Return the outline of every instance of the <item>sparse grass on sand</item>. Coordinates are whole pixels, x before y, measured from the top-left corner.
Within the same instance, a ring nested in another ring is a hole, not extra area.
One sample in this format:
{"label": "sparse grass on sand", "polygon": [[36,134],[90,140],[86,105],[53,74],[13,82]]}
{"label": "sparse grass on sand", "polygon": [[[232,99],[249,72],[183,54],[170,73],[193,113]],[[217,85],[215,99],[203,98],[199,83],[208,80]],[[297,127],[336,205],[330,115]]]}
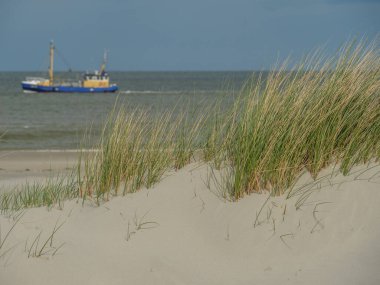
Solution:
{"label": "sparse grass on sand", "polygon": [[[314,178],[325,167],[332,164],[339,165],[341,172],[346,176],[354,165],[380,160],[380,59],[377,41],[369,44],[351,42],[346,44],[333,57],[325,57],[322,52],[315,52],[291,68],[289,64],[285,63],[265,77],[260,75],[247,82],[232,106],[222,106],[220,101],[190,117],[189,111],[178,115],[173,109],[152,117],[147,111],[136,110],[128,114],[123,107],[115,108],[105,123],[100,140],[93,147],[99,151],[91,153],[83,153],[80,157],[76,182],[62,188],[62,184],[51,185],[46,188],[28,186],[29,191],[1,195],[0,208],[15,209],[33,206],[51,205],[64,198],[80,197],[93,199],[98,203],[115,195],[134,192],[142,187],[150,187],[159,181],[168,170],[177,170],[189,163],[197,149],[204,153],[200,160],[210,164],[215,169],[220,170],[221,178],[217,184],[227,198],[234,200],[253,192],[269,191],[274,195],[282,194],[293,186],[302,172],[308,170]],[[48,193],[47,197],[36,192]],[[75,192],[70,185],[75,185]]]}
{"label": "sparse grass on sand", "polygon": [[38,182],[21,184],[10,191],[6,192],[0,194],[0,212],[17,211],[27,208],[46,206],[49,207],[57,206],[62,209],[64,201],[79,197],[78,196],[78,189],[77,178],[71,174],[67,176],[62,176],[50,178],[43,182]]}

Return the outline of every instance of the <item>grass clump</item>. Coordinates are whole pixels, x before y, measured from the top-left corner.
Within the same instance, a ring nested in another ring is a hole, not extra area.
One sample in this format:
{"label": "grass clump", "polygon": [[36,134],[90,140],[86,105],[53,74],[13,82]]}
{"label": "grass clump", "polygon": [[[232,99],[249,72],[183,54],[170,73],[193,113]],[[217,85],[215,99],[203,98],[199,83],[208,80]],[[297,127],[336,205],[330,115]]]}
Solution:
{"label": "grass clump", "polygon": [[112,112],[104,126],[101,138],[95,148],[99,150],[94,154],[81,159],[80,164],[84,164],[84,176],[80,184],[80,192],[82,197],[94,197],[98,203],[102,200],[108,200],[111,195],[124,194],[134,192],[142,187],[150,188],[161,179],[166,171],[173,168],[179,169],[189,162],[194,151],[196,138],[203,119],[197,119],[190,123],[187,118],[187,114],[174,115],[174,110],[151,116],[147,111],[137,110],[127,113],[125,108],[120,108]]}
{"label": "grass clump", "polygon": [[17,211],[21,209],[45,206],[52,207],[57,205],[59,208],[63,208],[64,201],[78,197],[78,185],[75,177],[71,176],[66,177],[60,177],[50,178],[43,182],[25,183],[15,188],[14,190],[0,194],[0,211],[2,212]]}
{"label": "grass clump", "polygon": [[347,175],[353,165],[380,158],[380,63],[379,52],[373,44],[366,48],[362,43],[356,44],[350,43],[343,47],[335,57],[325,59],[319,54],[313,55],[289,71],[286,64],[269,74],[265,80],[259,78],[253,86],[248,84],[231,112],[233,114],[226,125],[227,138],[221,150],[226,156],[225,163],[230,169],[230,178],[226,186],[231,198],[237,199],[247,193],[269,190],[274,194],[281,194],[294,184],[302,170],[306,168],[314,177],[327,165],[340,162],[340,170]]}

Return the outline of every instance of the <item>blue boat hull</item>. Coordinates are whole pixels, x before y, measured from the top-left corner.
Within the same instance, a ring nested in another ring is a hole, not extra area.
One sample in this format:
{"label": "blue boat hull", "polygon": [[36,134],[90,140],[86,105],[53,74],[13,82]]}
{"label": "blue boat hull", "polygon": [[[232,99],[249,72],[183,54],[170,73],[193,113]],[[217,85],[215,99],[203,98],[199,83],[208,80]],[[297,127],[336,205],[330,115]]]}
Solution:
{"label": "blue boat hull", "polygon": [[76,86],[44,86],[36,84],[22,83],[22,89],[26,91],[37,92],[43,92],[47,93],[51,92],[62,93],[102,93],[115,92],[119,89],[118,88],[115,84],[109,87],[100,87],[92,88]]}

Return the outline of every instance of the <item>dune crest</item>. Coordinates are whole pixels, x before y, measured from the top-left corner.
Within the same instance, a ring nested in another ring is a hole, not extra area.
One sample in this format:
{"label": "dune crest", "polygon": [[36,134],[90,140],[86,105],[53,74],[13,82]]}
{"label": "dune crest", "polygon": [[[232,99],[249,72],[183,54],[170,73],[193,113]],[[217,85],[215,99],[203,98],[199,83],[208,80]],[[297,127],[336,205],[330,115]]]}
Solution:
{"label": "dune crest", "polygon": [[[344,177],[340,174],[313,183],[308,174],[301,177],[299,186],[310,183],[311,194],[300,206],[297,202],[301,196],[295,196],[289,199],[284,196],[268,198],[267,194],[253,194],[235,202],[228,202],[215,195],[215,188],[207,189],[207,166],[191,164],[179,171],[172,173],[152,189],[147,189],[122,197],[115,197],[99,207],[83,206],[75,201],[66,202],[63,210],[40,208],[26,210],[1,251],[11,248],[0,260],[0,279],[2,284],[211,284],[304,284],[377,284],[380,280],[380,257],[380,229],[377,225],[380,218],[380,175],[380,166],[372,165],[370,169],[355,167],[352,175]],[[32,256],[36,246],[37,253],[54,229],[62,224],[39,257]],[[11,218],[0,216],[0,222],[3,236],[15,221]],[[38,233],[42,233],[37,246],[32,244]],[[328,175],[331,168],[323,172]]]}

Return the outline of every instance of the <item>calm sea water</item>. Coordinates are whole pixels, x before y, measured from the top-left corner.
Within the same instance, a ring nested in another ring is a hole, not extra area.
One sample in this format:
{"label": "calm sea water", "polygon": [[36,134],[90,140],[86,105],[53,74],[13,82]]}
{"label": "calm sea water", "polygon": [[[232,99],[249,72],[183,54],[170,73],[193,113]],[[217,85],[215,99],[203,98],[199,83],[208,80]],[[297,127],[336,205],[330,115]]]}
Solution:
{"label": "calm sea water", "polygon": [[[116,100],[127,104],[128,108],[145,108],[152,112],[158,112],[189,101],[192,109],[208,101],[220,97],[225,98],[227,102],[231,93],[240,89],[244,82],[251,76],[251,72],[110,72],[111,80],[119,85],[119,92],[115,94],[89,94],[23,93],[20,83],[27,76],[47,76],[34,72],[0,72],[0,150],[11,149],[77,149],[83,134],[90,125],[95,132],[100,129],[105,118],[114,106]],[[56,78],[80,79],[81,73],[57,73]]]}

